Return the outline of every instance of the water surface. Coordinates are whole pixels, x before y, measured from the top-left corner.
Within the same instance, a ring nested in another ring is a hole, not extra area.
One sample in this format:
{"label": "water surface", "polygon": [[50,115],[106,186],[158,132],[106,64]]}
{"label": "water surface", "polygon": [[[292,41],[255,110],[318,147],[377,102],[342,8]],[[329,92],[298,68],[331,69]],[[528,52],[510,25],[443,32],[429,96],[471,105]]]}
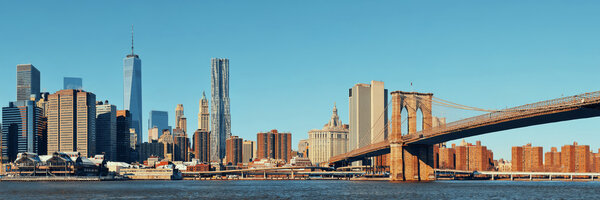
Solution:
{"label": "water surface", "polygon": [[122,199],[184,199],[199,198],[222,199],[600,199],[600,182],[565,182],[553,181],[549,182],[501,181],[440,181],[425,183],[393,183],[385,181],[341,181],[322,180],[300,181],[265,180],[253,181],[123,181],[101,182],[0,182],[0,199],[105,199],[109,198]]}

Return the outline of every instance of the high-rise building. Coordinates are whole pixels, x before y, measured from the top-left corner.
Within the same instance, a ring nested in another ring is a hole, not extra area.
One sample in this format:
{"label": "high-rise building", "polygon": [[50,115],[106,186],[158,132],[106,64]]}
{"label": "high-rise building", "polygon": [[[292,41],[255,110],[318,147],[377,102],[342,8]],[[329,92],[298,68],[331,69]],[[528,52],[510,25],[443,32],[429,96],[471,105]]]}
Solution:
{"label": "high-rise building", "polygon": [[193,139],[194,143],[193,147],[195,158],[199,160],[201,162],[210,162],[210,133],[206,130],[199,129],[194,132],[194,134]]}
{"label": "high-rise building", "polygon": [[202,97],[199,103],[198,125],[198,129],[208,131],[210,130],[209,125],[209,118],[210,116],[209,111],[208,100],[207,100],[204,92],[203,91]]}
{"label": "high-rise building", "polygon": [[17,101],[30,100],[33,95],[35,102],[40,96],[40,71],[31,64],[18,64],[17,67]]}
{"label": "high-rise building", "polygon": [[97,154],[104,154],[105,160],[110,161],[115,161],[117,158],[117,111],[116,106],[108,103],[108,101],[103,102],[99,100],[96,104],[96,150]]}
{"label": "high-rise building", "polygon": [[308,157],[309,157],[313,165],[316,165],[323,162],[327,162],[331,157],[341,154],[346,153],[347,149],[348,140],[347,136],[349,131],[347,127],[343,125],[338,115],[336,106],[334,104],[332,115],[328,123],[323,126],[323,129],[319,130],[310,130],[308,134],[309,134],[309,139],[308,143],[310,144],[311,150]]}
{"label": "high-rise building", "polygon": [[512,171],[536,172],[540,172],[544,170],[543,161],[543,147],[535,147],[530,144],[528,144],[520,147],[513,147],[512,156],[513,160],[512,161]]}
{"label": "high-rise building", "polygon": [[161,135],[163,130],[167,129],[171,132],[171,126],[168,125],[169,120],[168,119],[168,112],[166,111],[159,111],[153,110],[149,112],[148,126],[148,130],[150,130],[155,127],[157,128],[158,132],[157,139]]}
{"label": "high-rise building", "polygon": [[442,147],[440,148],[439,149],[439,161],[438,168],[443,169],[455,169],[455,150],[454,148],[450,148]]}
{"label": "high-rise building", "polygon": [[28,152],[39,153],[40,145],[46,145],[41,143],[39,138],[42,133],[42,109],[37,107],[33,101],[18,101],[16,102],[10,102],[8,107],[2,107],[2,146],[1,144],[2,152],[2,157],[8,161],[14,161],[17,157],[17,153]]}
{"label": "high-rise building", "polygon": [[48,115],[48,153],[59,152],[78,152],[83,156],[90,157],[94,156],[96,148],[96,98],[95,94],[81,90],[61,90],[48,96],[49,103],[47,115]]}
{"label": "high-rise building", "polygon": [[298,144],[298,152],[300,157],[309,158],[309,140],[307,139],[302,139],[304,140],[300,140]]}
{"label": "high-rise building", "polygon": [[83,89],[82,84],[82,78],[76,77],[64,77],[63,84],[63,89],[72,89],[81,90]]}
{"label": "high-rise building", "polygon": [[226,162],[229,164],[233,165],[237,165],[238,163],[242,163],[243,153],[242,155],[243,140],[237,136],[232,136],[226,140]]}
{"label": "high-rise building", "polygon": [[174,155],[174,161],[188,161],[189,159],[188,160],[189,139],[185,133],[181,131],[176,131],[180,129],[175,129],[174,134],[174,152],[173,157]]}
{"label": "high-rise building", "polygon": [[181,128],[180,125],[180,121],[182,117],[183,119],[184,115],[184,111],[183,104],[177,104],[175,112],[175,116],[176,120],[175,122],[176,128]]}
{"label": "high-rise building", "polygon": [[118,110],[117,113],[116,124],[117,122],[117,138],[116,142],[117,154],[116,152],[117,157],[117,161],[124,162],[131,162],[130,155],[131,151],[130,142],[130,132],[129,130],[131,117],[128,110]]}
{"label": "high-rise building", "polygon": [[523,151],[523,147],[521,146],[514,146],[512,147],[511,165],[511,171],[515,171],[519,172],[524,170],[523,168],[524,164]]}
{"label": "high-rise building", "polygon": [[384,83],[377,81],[371,81],[371,84],[357,84],[349,90],[349,103],[350,107],[349,124],[350,124],[348,138],[348,151],[363,147],[370,144],[380,142],[387,139],[388,116],[387,111],[387,89],[384,88]]}
{"label": "high-rise building", "polygon": [[279,159],[287,162],[292,158],[291,153],[292,155],[291,142],[291,133],[280,133],[275,129],[269,132],[261,133],[257,133],[257,155],[256,159],[260,160],[261,159],[266,158]]}
{"label": "high-rise building", "polygon": [[551,151],[550,152],[546,152],[544,156],[544,165],[545,171],[552,172],[560,172],[561,164],[561,153],[557,151],[557,148],[555,147],[551,147]]}
{"label": "high-rise building", "polygon": [[247,140],[243,142],[242,147],[242,162],[244,163],[248,163],[253,161],[254,152],[253,147],[254,149],[254,141],[249,141]]}
{"label": "high-rise building", "polygon": [[133,128],[135,133],[137,134],[137,144],[142,144],[142,129],[141,131],[142,123],[142,77],[141,60],[138,55],[134,54],[133,47],[133,28],[132,30],[132,39],[131,54],[127,55],[124,61],[123,69],[124,75],[124,109],[130,111],[131,117],[131,121],[130,128]]}
{"label": "high-rise building", "polygon": [[213,58],[211,61],[211,125],[211,153],[210,153],[212,161],[219,161],[225,157],[225,140],[231,136],[231,123],[230,110],[229,87],[229,59],[223,59]]}
{"label": "high-rise building", "polygon": [[159,134],[163,132],[158,130],[160,129],[156,128],[158,127],[154,127],[150,129],[149,128],[148,135],[148,142],[152,142],[154,140],[158,140],[158,138],[159,138],[161,134]]}
{"label": "high-rise building", "polygon": [[453,143],[454,154],[455,153],[455,161],[454,165],[456,170],[482,171],[490,170],[493,166],[493,154],[491,150],[488,150],[486,146],[482,146],[480,141],[476,141],[476,145],[472,145],[471,143],[467,143],[463,140],[459,146],[455,146]]}

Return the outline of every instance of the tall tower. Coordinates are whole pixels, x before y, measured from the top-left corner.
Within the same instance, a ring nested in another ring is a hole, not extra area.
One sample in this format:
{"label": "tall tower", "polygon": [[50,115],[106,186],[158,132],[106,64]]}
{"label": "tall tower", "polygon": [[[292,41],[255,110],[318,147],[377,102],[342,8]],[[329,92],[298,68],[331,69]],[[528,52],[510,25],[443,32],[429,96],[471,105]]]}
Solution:
{"label": "tall tower", "polygon": [[229,59],[212,58],[211,61],[211,121],[211,142],[210,147],[211,151],[210,153],[211,161],[220,161],[226,156],[226,139],[231,136],[230,104],[229,99]]}
{"label": "tall tower", "polygon": [[27,100],[31,100],[31,95],[35,95],[36,102],[40,96],[40,71],[36,69],[33,65],[29,64],[18,64],[17,67],[17,101]]}
{"label": "tall tower", "polygon": [[205,131],[209,131],[209,118],[208,101],[206,98],[205,94],[203,91],[203,95],[199,103],[198,125],[198,129]]}
{"label": "tall tower", "polygon": [[175,121],[176,128],[183,128],[180,125],[180,121],[183,116],[184,118],[184,109],[182,104],[177,104],[175,112],[176,122]]}
{"label": "tall tower", "polygon": [[134,54],[133,49],[133,25],[132,28],[132,39],[131,54],[127,55],[124,61],[123,71],[124,73],[124,109],[130,111],[131,117],[131,121],[130,128],[134,129],[137,136],[137,144],[141,144],[143,136],[141,131],[142,123],[142,81],[141,60],[138,55]]}

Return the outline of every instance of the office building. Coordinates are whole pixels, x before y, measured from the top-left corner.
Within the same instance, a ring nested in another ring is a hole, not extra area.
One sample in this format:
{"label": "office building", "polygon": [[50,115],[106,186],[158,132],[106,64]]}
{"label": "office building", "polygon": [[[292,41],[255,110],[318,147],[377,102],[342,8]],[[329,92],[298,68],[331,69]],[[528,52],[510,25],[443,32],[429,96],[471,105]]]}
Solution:
{"label": "office building", "polygon": [[163,130],[167,129],[171,132],[171,126],[169,126],[168,113],[167,111],[161,111],[153,110],[149,112],[148,126],[148,130],[150,130],[155,127],[157,128],[158,132],[157,136],[155,137],[160,137],[160,134],[161,136]]}
{"label": "office building", "polygon": [[348,151],[363,147],[370,144],[380,142],[386,140],[388,134],[387,125],[388,119],[387,108],[388,94],[387,89],[384,88],[384,83],[377,81],[371,81],[371,84],[357,84],[349,90],[349,104],[350,108],[349,123],[350,124],[348,138]]}
{"label": "office building", "polygon": [[210,117],[208,104],[208,100],[206,99],[205,92],[203,92],[202,97],[199,103],[198,125],[198,129],[208,131],[210,130],[209,123],[209,117]]}
{"label": "office building", "polygon": [[[189,147],[189,139],[185,133],[181,131],[174,131],[174,152],[173,157],[174,155],[174,161],[189,161],[188,151]],[[174,129],[177,130],[179,129]]]}
{"label": "office building", "polygon": [[213,58],[211,61],[211,118],[210,122],[211,124],[211,153],[210,153],[212,161],[219,161],[225,157],[225,140],[231,136],[231,123],[230,110],[229,87],[229,59],[221,59]]}
{"label": "office building", "polygon": [[243,144],[243,140],[237,136],[232,136],[226,140],[226,160],[227,164],[236,165],[243,162],[242,160],[243,156],[242,151]]}
{"label": "office building", "polygon": [[345,126],[339,118],[335,104],[334,106],[332,115],[328,123],[324,125],[322,129],[318,130],[310,130],[308,134],[309,134],[309,139],[308,143],[310,144],[311,150],[308,157],[309,157],[313,165],[318,165],[319,163],[326,162],[332,157],[341,154],[346,153],[347,149],[348,140],[347,136],[349,131],[347,126]]}
{"label": "office building", "polygon": [[248,163],[253,161],[254,157],[254,147],[255,143],[256,142],[247,140],[243,142],[242,147],[242,162],[244,163]]}
{"label": "office building", "polygon": [[131,121],[130,128],[134,129],[134,131],[137,135],[136,140],[136,144],[142,144],[142,129],[141,131],[142,123],[142,67],[141,69],[142,62],[138,55],[134,54],[133,41],[133,29],[132,31],[132,39],[131,54],[127,55],[124,59],[123,71],[124,75],[124,109],[130,111]]}
{"label": "office building", "polygon": [[210,162],[210,133],[206,130],[199,129],[194,132],[194,134],[193,139],[194,143],[193,147],[195,158],[199,160],[201,162],[206,162],[206,163]]}
{"label": "office building", "polygon": [[97,154],[104,154],[105,160],[110,161],[115,161],[117,157],[117,111],[116,106],[108,103],[108,101],[103,102],[99,100],[96,104],[96,150]]}
{"label": "office building", "polygon": [[1,144],[2,152],[2,158],[7,160],[1,162],[14,161],[17,157],[17,153],[29,152],[38,153],[40,148],[45,148],[39,146],[46,145],[38,138],[42,136],[43,131],[42,116],[42,109],[37,107],[33,101],[19,101],[15,102],[10,102],[8,106],[2,108],[2,146]]}
{"label": "office building", "polygon": [[309,158],[309,140],[307,139],[302,139],[304,140],[300,140],[298,144],[298,153],[299,157]]}
{"label": "office building", "polygon": [[160,138],[160,133],[161,133],[163,132],[158,130],[160,129],[156,127],[154,127],[148,130],[148,141],[151,142],[153,140],[158,140],[159,136]]}
{"label": "office building", "polygon": [[292,155],[291,142],[291,133],[280,133],[275,129],[269,132],[261,133],[257,133],[257,155],[256,159],[259,160],[264,158],[268,158],[277,159],[287,162],[292,158],[291,153]]}
{"label": "office building", "polygon": [[117,161],[122,162],[131,162],[130,154],[131,150],[130,143],[130,132],[129,130],[131,117],[128,110],[117,110],[116,121],[117,126],[116,130],[117,134],[116,141],[116,147],[117,151],[116,153],[117,157]]}
{"label": "office building", "polygon": [[63,89],[70,89],[81,90],[83,89],[82,84],[82,78],[74,77],[64,77],[63,85]]}
{"label": "office building", "polygon": [[96,98],[95,94],[81,90],[61,90],[48,96],[49,103],[47,115],[48,115],[48,153],[59,152],[79,152],[82,156],[89,157],[93,157],[96,152]]}
{"label": "office building", "polygon": [[17,67],[17,101],[31,100],[32,96],[35,102],[40,96],[40,71],[31,64],[18,64]]}

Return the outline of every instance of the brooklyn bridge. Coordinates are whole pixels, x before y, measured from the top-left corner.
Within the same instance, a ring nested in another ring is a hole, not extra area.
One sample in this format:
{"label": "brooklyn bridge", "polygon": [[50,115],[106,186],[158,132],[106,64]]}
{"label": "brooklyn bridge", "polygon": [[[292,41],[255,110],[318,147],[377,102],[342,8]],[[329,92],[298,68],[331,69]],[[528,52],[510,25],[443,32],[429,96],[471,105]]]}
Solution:
{"label": "brooklyn bridge", "polygon": [[[329,161],[330,165],[337,168],[347,166],[353,162],[387,154],[390,165],[390,181],[428,181],[434,179],[434,159],[433,146],[437,144],[457,139],[505,130],[570,120],[600,116],[600,91],[543,101],[500,110],[487,110],[463,105],[433,97],[433,93],[424,93],[396,91],[391,93],[392,116],[390,124],[386,124],[385,129],[391,129],[389,136],[385,136],[386,131],[379,132],[377,137],[384,137],[383,141],[370,144],[343,154],[332,157]],[[486,112],[484,114],[433,127],[432,104]],[[402,133],[402,118],[401,113],[404,108],[407,112],[408,133]],[[417,131],[417,110],[422,111],[422,131]]]}

